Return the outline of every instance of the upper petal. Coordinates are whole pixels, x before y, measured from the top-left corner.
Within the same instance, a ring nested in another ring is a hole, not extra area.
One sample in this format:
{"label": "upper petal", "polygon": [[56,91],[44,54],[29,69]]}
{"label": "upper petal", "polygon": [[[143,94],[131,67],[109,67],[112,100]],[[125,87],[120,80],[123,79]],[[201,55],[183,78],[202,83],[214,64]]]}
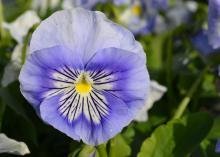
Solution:
{"label": "upper petal", "polygon": [[66,10],[57,12],[42,22],[33,34],[30,46],[30,51],[33,52],[40,49],[45,48],[51,47],[57,45],[62,45],[66,46],[72,50],[77,48],[84,55],[83,60],[84,64],[86,62],[100,49],[112,47],[120,48],[131,52],[136,53],[141,56],[141,60],[146,63],[146,58],[143,50],[140,44],[135,40],[133,35],[126,29],[114,23],[107,19],[103,13],[99,12],[94,12],[90,11],[80,8],[76,8],[72,10]]}

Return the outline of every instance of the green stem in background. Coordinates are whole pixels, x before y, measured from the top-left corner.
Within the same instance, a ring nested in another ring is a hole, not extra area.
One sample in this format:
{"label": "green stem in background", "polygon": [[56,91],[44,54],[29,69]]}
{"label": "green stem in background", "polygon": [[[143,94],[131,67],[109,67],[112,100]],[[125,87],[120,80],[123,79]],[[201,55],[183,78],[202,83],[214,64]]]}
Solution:
{"label": "green stem in background", "polygon": [[4,114],[6,107],[7,106],[3,103],[2,102],[0,99],[0,133],[2,128],[2,123]]}
{"label": "green stem in background", "polygon": [[32,36],[33,31],[35,30],[38,25],[39,24],[35,24],[29,31],[27,35],[24,40],[22,51],[21,62],[22,60],[22,66],[25,62],[27,53],[27,49],[31,38]]}
{"label": "green stem in background", "polygon": [[[174,104],[175,102],[174,103],[173,84],[173,47],[172,32],[169,32],[167,36],[167,41],[165,46],[166,50],[166,63],[165,61],[166,68],[165,66],[166,70],[166,82],[168,90],[167,94],[168,98],[169,104]],[[171,109],[172,109],[170,105],[168,107],[170,112],[172,112]]]}
{"label": "green stem in background", "polygon": [[106,149],[106,144],[100,144],[102,145],[98,145],[96,148],[98,153],[100,157],[108,157]]}
{"label": "green stem in background", "polygon": [[5,35],[5,34],[3,27],[3,23],[4,19],[3,16],[4,18],[3,13],[3,7],[2,0],[0,0],[0,39],[3,39]]}
{"label": "green stem in background", "polygon": [[23,46],[22,49],[22,54],[21,58],[22,56],[21,61],[22,61],[22,65],[25,63],[27,51],[28,45],[31,38],[31,34],[33,33],[28,33],[28,34],[24,40]]}
{"label": "green stem in background", "polygon": [[201,73],[197,79],[192,86],[188,93],[182,100],[179,105],[179,107],[178,107],[176,112],[173,118],[173,119],[177,119],[181,117],[182,116],[184,112],[191,100],[191,99],[198,88],[204,76],[208,69],[208,65]]}

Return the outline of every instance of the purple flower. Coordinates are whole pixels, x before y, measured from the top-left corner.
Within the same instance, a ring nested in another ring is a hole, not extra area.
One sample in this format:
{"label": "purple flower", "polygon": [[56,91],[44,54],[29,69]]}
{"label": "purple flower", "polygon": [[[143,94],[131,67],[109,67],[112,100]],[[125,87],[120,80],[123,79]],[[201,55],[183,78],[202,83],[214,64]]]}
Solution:
{"label": "purple flower", "polygon": [[208,35],[207,31],[203,30],[201,31],[200,31],[194,35],[191,39],[192,43],[196,50],[197,50],[205,56],[210,54],[219,50],[220,49],[215,49],[209,44]]}
{"label": "purple flower", "polygon": [[127,4],[131,3],[131,0],[113,0],[113,3],[116,5],[120,5]]}
{"label": "purple flower", "polygon": [[158,9],[167,9],[168,5],[168,1],[166,0],[148,0],[146,1],[142,1],[146,3],[147,3],[149,7],[147,8],[153,7],[151,8]]}
{"label": "purple flower", "polygon": [[120,22],[127,27],[135,34],[147,34],[151,32],[154,28],[156,20],[157,11],[153,8],[152,7],[147,5],[148,4],[146,1],[146,3],[143,1],[135,0],[130,3],[129,4],[127,8],[120,14],[119,19]]}
{"label": "purple flower", "polygon": [[219,48],[220,46],[220,0],[209,0],[209,4],[208,17],[208,35],[210,44],[214,47],[212,48]]}
{"label": "purple flower", "polygon": [[105,0],[64,0],[62,6],[64,9],[69,9],[77,7],[82,7],[88,9],[89,9],[93,8],[96,4],[100,2],[101,3],[103,3],[107,1]]}
{"label": "purple flower", "polygon": [[137,42],[129,31],[108,20],[101,12],[95,12],[89,11],[79,8],[72,10],[68,10],[56,12],[50,17],[41,23],[37,29],[33,34],[31,41],[30,48],[31,53],[21,71],[19,78],[21,85],[21,91],[24,96],[32,105],[36,110],[39,116],[47,123],[76,140],[82,140],[86,143],[92,145],[98,145],[108,140],[119,132],[132,121],[146,100],[149,83],[149,79],[148,72],[146,68],[146,57],[141,45]]}
{"label": "purple flower", "polygon": [[215,152],[216,151],[218,154],[220,151],[220,139],[218,139],[216,146]]}

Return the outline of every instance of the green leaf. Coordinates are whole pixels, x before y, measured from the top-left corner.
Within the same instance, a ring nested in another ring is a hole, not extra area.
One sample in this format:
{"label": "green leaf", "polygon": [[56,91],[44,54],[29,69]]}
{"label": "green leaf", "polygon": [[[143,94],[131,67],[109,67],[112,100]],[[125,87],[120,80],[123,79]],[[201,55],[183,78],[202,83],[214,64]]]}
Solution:
{"label": "green leaf", "polygon": [[29,115],[33,114],[33,110],[31,106],[32,105],[27,104],[27,103],[21,94],[19,86],[19,84],[17,81],[10,84],[10,85],[4,88],[0,88],[0,97],[4,103],[8,106],[19,115],[26,119],[26,120],[31,122],[29,118]]}
{"label": "green leaf", "polygon": [[141,150],[138,155],[138,157],[147,157],[145,156],[154,157],[185,157],[192,152],[195,147],[199,145],[202,140],[206,137],[210,130],[212,126],[213,122],[213,120],[209,114],[205,113],[196,113],[191,115],[190,115],[181,119],[172,120],[165,125],[160,126],[152,133],[151,137],[146,139],[143,143],[141,149]]}
{"label": "green leaf", "polygon": [[110,141],[110,148],[109,157],[126,157],[131,155],[131,150],[130,146],[126,143],[125,139],[119,134]]}
{"label": "green leaf", "polygon": [[219,116],[215,118],[213,126],[210,132],[209,133],[208,137],[206,138],[211,139],[216,139],[220,137],[220,116]]}
{"label": "green leaf", "polygon": [[[78,156],[79,157],[88,157],[92,156],[95,152],[96,150],[93,146],[85,145],[80,152]],[[96,153],[95,157],[98,157],[98,154]]]}

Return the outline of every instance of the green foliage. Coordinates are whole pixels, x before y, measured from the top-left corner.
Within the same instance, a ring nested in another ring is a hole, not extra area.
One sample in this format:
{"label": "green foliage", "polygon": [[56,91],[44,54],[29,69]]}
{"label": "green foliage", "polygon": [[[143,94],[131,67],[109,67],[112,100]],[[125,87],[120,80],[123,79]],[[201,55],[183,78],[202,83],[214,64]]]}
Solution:
{"label": "green foliage", "polygon": [[212,117],[208,114],[204,113],[196,113],[180,119],[173,120],[169,122],[165,125],[160,126],[152,133],[151,137],[147,138],[143,143],[139,155],[138,153],[138,157],[144,157],[148,156],[153,157],[184,157],[191,153],[196,146],[198,146],[201,141],[206,137],[212,126],[213,121]]}
{"label": "green foliage", "polygon": [[110,148],[109,157],[126,157],[130,156],[131,152],[131,149],[129,145],[128,145],[123,137],[124,136],[118,135],[117,136],[112,139],[111,138],[110,144]]}

